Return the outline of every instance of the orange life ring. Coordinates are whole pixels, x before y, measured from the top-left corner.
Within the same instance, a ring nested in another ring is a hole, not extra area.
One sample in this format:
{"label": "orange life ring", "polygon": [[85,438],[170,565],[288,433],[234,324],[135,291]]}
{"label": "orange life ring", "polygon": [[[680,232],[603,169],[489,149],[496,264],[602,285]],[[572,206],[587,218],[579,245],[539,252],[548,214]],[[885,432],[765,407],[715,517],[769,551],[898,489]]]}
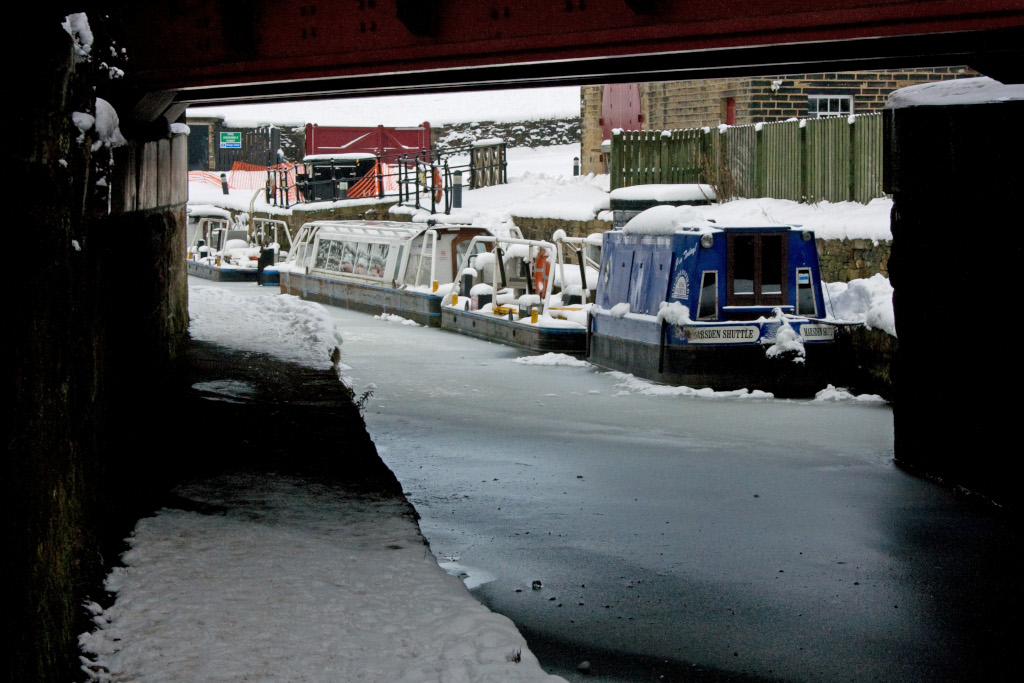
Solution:
{"label": "orange life ring", "polygon": [[547,250],[542,248],[538,252],[538,254],[534,261],[534,279],[536,292],[542,299],[545,297],[548,283],[548,263]]}
{"label": "orange life ring", "polygon": [[443,197],[443,186],[440,172],[438,168],[434,166],[432,175],[433,187],[433,198],[435,203],[440,203]]}

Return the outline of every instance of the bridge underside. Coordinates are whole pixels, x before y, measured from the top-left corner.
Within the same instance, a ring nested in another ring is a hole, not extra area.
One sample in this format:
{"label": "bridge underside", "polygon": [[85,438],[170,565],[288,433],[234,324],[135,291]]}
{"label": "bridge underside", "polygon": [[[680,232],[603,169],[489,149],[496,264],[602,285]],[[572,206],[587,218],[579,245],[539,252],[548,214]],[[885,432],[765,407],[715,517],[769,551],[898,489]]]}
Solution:
{"label": "bridge underside", "polygon": [[132,29],[115,31],[126,38],[131,72],[143,101],[135,115],[150,120],[161,114],[171,118],[190,105],[530,86],[666,80],[745,75],[966,64],[1005,83],[1024,81],[1024,8],[1018,0],[975,0],[971,3],[942,0],[698,0],[678,3],[659,0],[496,0],[312,0],[291,3],[278,0],[225,0],[221,2],[133,3],[113,0],[110,21]]}

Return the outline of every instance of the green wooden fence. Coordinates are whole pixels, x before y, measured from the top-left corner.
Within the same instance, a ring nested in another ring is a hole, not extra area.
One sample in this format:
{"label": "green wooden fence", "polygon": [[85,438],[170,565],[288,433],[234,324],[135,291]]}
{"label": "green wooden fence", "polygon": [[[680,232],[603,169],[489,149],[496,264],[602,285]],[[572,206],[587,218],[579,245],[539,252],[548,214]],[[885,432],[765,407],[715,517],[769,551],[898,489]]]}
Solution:
{"label": "green wooden fence", "polygon": [[810,202],[851,200],[865,203],[884,194],[882,190],[882,118],[879,113],[858,116],[800,120],[744,126],[728,126],[668,131],[613,131],[610,161],[611,185],[612,189],[642,184],[707,183],[715,187],[720,200],[744,197],[768,197]]}

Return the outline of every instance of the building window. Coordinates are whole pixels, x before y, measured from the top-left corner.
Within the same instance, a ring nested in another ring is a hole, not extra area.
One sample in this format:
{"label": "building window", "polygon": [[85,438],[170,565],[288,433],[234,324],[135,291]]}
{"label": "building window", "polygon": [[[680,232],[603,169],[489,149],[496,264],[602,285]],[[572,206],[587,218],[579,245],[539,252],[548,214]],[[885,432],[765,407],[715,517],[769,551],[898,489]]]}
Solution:
{"label": "building window", "polygon": [[853,114],[853,100],[852,96],[844,95],[810,95],[808,98],[808,118],[816,118],[834,116],[847,116]]}

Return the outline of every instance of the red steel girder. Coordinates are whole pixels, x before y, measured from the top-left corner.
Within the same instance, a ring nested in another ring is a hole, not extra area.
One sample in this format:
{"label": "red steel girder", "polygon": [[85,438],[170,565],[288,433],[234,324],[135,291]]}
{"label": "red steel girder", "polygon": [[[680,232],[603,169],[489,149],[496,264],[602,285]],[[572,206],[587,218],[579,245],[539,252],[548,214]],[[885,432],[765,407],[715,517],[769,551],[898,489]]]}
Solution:
{"label": "red steel girder", "polygon": [[1008,45],[1016,45],[1024,28],[1024,0],[533,0],[179,0],[160,4],[116,2],[117,19],[128,27],[132,74],[145,90],[177,91],[179,101],[212,102],[435,88],[559,82],[598,82],[615,80],[614,74],[638,80],[663,80],[692,69],[697,76],[724,70],[735,73],[784,65],[848,63],[853,66],[926,65],[932,57],[940,63],[969,62],[959,54],[997,63]]}

